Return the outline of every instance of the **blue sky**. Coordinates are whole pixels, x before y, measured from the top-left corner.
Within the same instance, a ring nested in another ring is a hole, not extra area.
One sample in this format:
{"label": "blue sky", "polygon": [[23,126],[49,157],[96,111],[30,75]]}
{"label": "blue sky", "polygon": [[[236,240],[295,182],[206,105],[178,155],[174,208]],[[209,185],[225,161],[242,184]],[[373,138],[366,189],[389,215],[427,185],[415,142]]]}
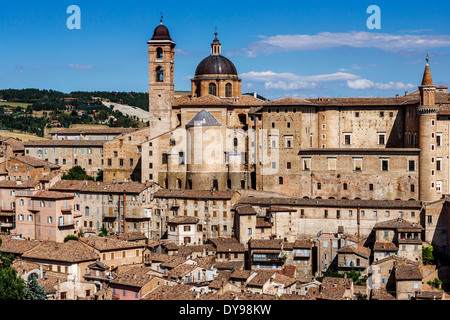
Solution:
{"label": "blue sky", "polygon": [[[415,91],[422,78],[426,54],[430,51],[430,64],[435,84],[450,85],[450,20],[448,16],[450,4],[444,1],[290,1],[132,1],[89,1],[81,0],[63,1],[0,1],[0,88],[32,88],[60,90],[66,92],[79,90],[90,91],[146,91],[148,84],[147,44],[160,20],[160,11],[164,16],[164,24],[169,28],[172,39],[176,42],[175,75],[175,90],[190,90],[190,81],[199,62],[210,53],[210,46],[217,25],[223,54],[233,61],[242,79],[242,92],[256,92],[271,99],[287,96],[300,97],[344,97],[389,96]],[[69,30],[65,23],[70,16],[66,11],[71,4],[81,8],[81,30]],[[366,12],[369,5],[377,5],[381,12],[381,30],[368,30],[366,22],[371,15]]]}

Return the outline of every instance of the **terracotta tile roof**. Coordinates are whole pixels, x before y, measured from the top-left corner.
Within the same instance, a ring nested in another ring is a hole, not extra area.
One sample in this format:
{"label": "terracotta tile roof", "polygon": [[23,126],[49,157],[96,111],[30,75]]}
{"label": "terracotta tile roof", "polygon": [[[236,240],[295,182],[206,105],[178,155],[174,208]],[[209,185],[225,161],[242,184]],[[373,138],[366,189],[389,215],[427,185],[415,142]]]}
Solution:
{"label": "terracotta tile roof", "polygon": [[187,263],[179,265],[167,272],[167,277],[170,279],[176,279],[184,277],[187,274],[197,268],[197,266],[192,264],[185,264]]}
{"label": "terracotta tile roof", "polygon": [[244,245],[239,242],[236,238],[212,238],[214,239],[209,239],[213,244],[216,248],[217,253],[226,252],[244,252],[245,250]]}
{"label": "terracotta tile roof", "polygon": [[296,283],[297,280],[295,278],[284,275],[279,273],[275,273],[271,281],[278,284],[282,284],[283,286],[288,287]]}
{"label": "terracotta tile roof", "polygon": [[152,253],[151,254],[151,261],[154,262],[164,262],[169,260],[172,256],[168,255],[169,254]]}
{"label": "terracotta tile roof", "polygon": [[236,205],[233,207],[233,211],[234,209],[238,215],[256,215],[256,211],[254,209],[251,205]]}
{"label": "terracotta tile roof", "polygon": [[29,156],[17,156],[15,157],[11,157],[11,161],[17,160],[18,161],[37,168],[42,167],[52,169],[58,169],[61,167],[57,165],[44,160]]}
{"label": "terracotta tile roof", "polygon": [[421,86],[434,86],[431,73],[430,68],[428,64],[428,62],[425,68],[425,69]]}
{"label": "terracotta tile roof", "polygon": [[53,184],[49,189],[49,190],[58,191],[80,191],[86,186],[90,183],[92,183],[92,181],[84,180],[61,180]]}
{"label": "terracotta tile roof", "polygon": [[274,249],[281,250],[282,248],[282,240],[280,239],[250,239],[249,242],[249,246],[251,250],[258,249]]}
{"label": "terracotta tile roof", "polygon": [[221,191],[199,190],[187,190],[165,189],[159,189],[154,195],[155,198],[168,198],[191,199],[203,199],[230,200],[236,192],[234,191]]}
{"label": "terracotta tile roof", "polygon": [[242,270],[244,266],[244,262],[243,260],[241,261],[231,261],[215,262],[215,267],[219,270],[228,270],[232,272],[238,270]]}
{"label": "terracotta tile roof", "polygon": [[395,272],[395,278],[397,281],[400,280],[422,280],[422,275],[418,266],[412,265],[414,266],[400,266],[396,267]]}
{"label": "terracotta tile roof", "polygon": [[211,283],[207,286],[211,289],[216,289],[218,290],[228,283],[232,271],[228,270],[221,270]]}
{"label": "terracotta tile roof", "polygon": [[167,222],[170,224],[197,224],[199,221],[199,219],[195,217],[183,216],[177,216],[172,218]]}
{"label": "terracotta tile roof", "polygon": [[120,250],[129,249],[140,248],[144,248],[145,244],[137,242],[124,240],[119,239],[114,236],[110,237],[101,237],[92,235],[87,237],[82,237],[78,240],[89,246],[101,252],[108,251]]}
{"label": "terracotta tile roof", "polygon": [[386,288],[382,287],[384,288],[377,289],[373,289],[371,293],[371,300],[397,300],[395,297],[386,291]]}
{"label": "terracotta tile roof", "polygon": [[31,240],[19,239],[15,237],[8,235],[1,235],[0,237],[2,243],[0,247],[0,252],[6,253],[10,253],[18,255],[20,255],[42,243],[41,241],[35,240]]}
{"label": "terracotta tile roof", "polygon": [[179,284],[174,286],[164,285],[159,286],[149,293],[142,297],[142,300],[184,300],[194,286],[188,285],[183,285]]}
{"label": "terracotta tile roof", "polygon": [[138,266],[135,267],[131,267],[120,273],[117,276],[114,280],[110,282],[110,286],[118,285],[132,287],[141,288],[151,280],[157,276],[150,274],[151,268],[148,267]]}
{"label": "terracotta tile roof", "polygon": [[230,103],[225,100],[212,95],[207,95],[203,96],[194,98],[190,98],[189,100],[184,99],[178,102],[178,106],[224,106],[231,105]]}
{"label": "terracotta tile roof", "polygon": [[252,278],[247,284],[247,286],[256,287],[263,287],[272,277],[276,272],[275,270],[258,270],[257,273],[257,275]]}
{"label": "terracotta tile roof", "polygon": [[374,243],[373,251],[386,251],[397,252],[398,250],[398,248],[394,243],[390,242],[380,242],[378,241]]}
{"label": "terracotta tile roof", "polygon": [[319,296],[317,298],[328,300],[341,300],[345,299],[346,291],[350,289],[352,285],[352,280],[347,278],[337,278],[325,277],[323,279]]}
{"label": "terracotta tile roof", "polygon": [[92,182],[82,189],[82,192],[103,193],[124,193],[128,194],[133,193],[140,193],[149,187],[149,185],[136,182],[124,182],[120,183],[106,182]]}
{"label": "terracotta tile roof", "polygon": [[404,219],[391,219],[393,220],[389,220],[377,223],[373,228],[376,229],[392,229],[400,231],[409,232],[407,231],[414,232],[419,232],[424,229],[418,224],[412,223]]}
{"label": "terracotta tile roof", "polygon": [[10,138],[12,139],[7,139],[3,144],[11,147],[13,151],[24,151],[24,143],[21,141],[14,138]]}
{"label": "terracotta tile roof", "polygon": [[397,265],[416,266],[417,266],[417,262],[406,259],[407,258],[400,257],[396,255],[390,255],[390,256],[382,258],[382,259],[375,261],[372,262],[372,265],[377,265],[382,264],[388,262],[392,261],[390,260],[396,260],[393,262],[397,263]]}
{"label": "terracotta tile roof", "polygon": [[215,256],[213,255],[210,256],[200,257],[193,260],[197,262],[197,266],[201,267],[204,269],[211,269],[213,266],[215,262]]}
{"label": "terracotta tile roof", "polygon": [[230,280],[241,281],[245,281],[249,278],[252,273],[252,271],[250,270],[235,270],[230,276]]}
{"label": "terracotta tile roof", "polygon": [[4,180],[0,181],[0,189],[27,189],[34,188],[39,185],[40,182],[35,180],[16,181],[8,180]]}
{"label": "terracotta tile roof", "polygon": [[75,263],[87,261],[96,261],[100,257],[80,242],[75,240],[71,240],[64,243],[60,243],[48,241],[41,244],[31,249],[23,254],[22,257],[24,259],[29,259],[50,260],[55,261]]}
{"label": "terracotta tile roof", "polygon": [[345,246],[338,250],[338,253],[352,253],[360,256],[367,259],[370,257],[371,251],[370,249],[358,244],[354,245],[356,246],[351,245]]}
{"label": "terracotta tile roof", "polygon": [[416,299],[427,300],[442,300],[444,295],[444,292],[442,291],[422,291],[418,293],[416,293]]}
{"label": "terracotta tile roof", "polygon": [[[142,240],[146,240],[147,238],[143,233],[136,231],[134,232],[127,232],[116,235],[114,237],[116,237],[121,240],[131,241]],[[152,241],[150,240],[149,242],[150,246],[154,246],[158,243],[156,241]],[[111,237],[109,238],[113,237],[114,236],[109,236]]]}
{"label": "terracotta tile roof", "polygon": [[238,101],[234,102],[233,105],[240,106],[261,106],[265,101],[258,98],[256,98],[252,95],[241,95]]}
{"label": "terracotta tile roof", "polygon": [[179,97],[174,100],[173,107],[176,107],[184,104],[190,101],[191,97],[189,96],[182,96],[180,97]]}
{"label": "terracotta tile roof", "polygon": [[187,257],[185,256],[190,256],[193,252],[202,253],[204,249],[206,254],[211,253],[215,253],[216,251],[212,244],[207,244],[205,245],[183,245],[178,247],[178,251],[177,255]]}
{"label": "terracotta tile roof", "polygon": [[272,295],[263,294],[255,293],[251,293],[231,292],[229,291],[222,295],[221,296],[221,300],[246,300],[250,301],[265,300],[274,300],[274,296]]}
{"label": "terracotta tile roof", "polygon": [[35,193],[30,197],[33,199],[51,199],[56,200],[69,199],[74,198],[74,194],[70,193],[64,193],[56,191],[55,191],[42,190]]}
{"label": "terracotta tile roof", "polygon": [[45,276],[41,279],[38,279],[38,283],[43,287],[47,295],[48,294],[53,294],[57,293],[57,288],[58,284],[65,283],[68,279],[68,275],[62,274],[63,273],[50,272],[46,272]]}
{"label": "terracotta tile roof", "polygon": [[324,98],[306,99],[314,104],[323,105],[346,106],[364,106],[371,107],[392,106],[413,105],[420,104],[419,97],[415,96],[411,96],[407,96],[399,97],[381,97],[359,98]]}
{"label": "terracotta tile roof", "polygon": [[179,256],[175,256],[171,255],[173,256],[169,256],[169,259],[165,261],[161,264],[161,267],[165,268],[172,269],[186,262],[186,259],[183,257]]}
{"label": "terracotta tile roof", "polygon": [[312,248],[313,242],[308,240],[296,240],[294,243],[293,248]]}
{"label": "terracotta tile roof", "polygon": [[106,140],[34,140],[32,141],[24,142],[24,148],[33,147],[65,147],[63,146],[70,147],[102,147]]}
{"label": "terracotta tile roof", "polygon": [[272,227],[272,223],[269,222],[264,218],[257,217],[256,222],[256,228],[270,228]]}
{"label": "terracotta tile roof", "polygon": [[302,105],[314,105],[312,102],[304,99],[298,98],[289,97],[285,97],[280,99],[269,101],[263,103],[263,106],[283,106]]}

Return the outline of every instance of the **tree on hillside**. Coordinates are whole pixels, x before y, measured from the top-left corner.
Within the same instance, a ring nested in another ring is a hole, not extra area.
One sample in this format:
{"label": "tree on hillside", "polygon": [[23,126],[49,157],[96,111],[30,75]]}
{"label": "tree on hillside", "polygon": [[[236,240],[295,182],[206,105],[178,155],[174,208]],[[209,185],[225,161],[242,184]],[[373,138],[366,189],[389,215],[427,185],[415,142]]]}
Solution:
{"label": "tree on hillside", "polygon": [[94,180],[93,178],[86,173],[85,169],[84,169],[80,166],[74,166],[66,173],[62,175],[62,180]]}

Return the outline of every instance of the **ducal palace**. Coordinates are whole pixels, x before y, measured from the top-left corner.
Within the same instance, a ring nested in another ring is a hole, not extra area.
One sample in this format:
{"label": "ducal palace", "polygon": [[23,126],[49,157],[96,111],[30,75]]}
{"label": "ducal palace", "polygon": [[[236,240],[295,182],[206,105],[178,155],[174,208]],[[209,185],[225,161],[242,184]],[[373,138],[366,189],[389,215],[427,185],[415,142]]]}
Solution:
{"label": "ducal palace", "polygon": [[[167,27],[161,23],[154,31],[153,37],[148,42],[149,64],[149,97],[150,125],[145,132],[125,134],[131,144],[134,135],[145,135],[145,141],[140,143],[140,169],[131,171],[106,170],[106,176],[113,180],[133,179],[142,182],[155,182],[174,197],[205,192],[216,194],[238,191],[240,195],[239,205],[233,206],[250,205],[260,215],[270,216],[273,205],[289,207],[291,217],[281,238],[295,238],[297,233],[316,236],[323,228],[331,232],[341,226],[358,235],[366,235],[377,221],[393,219],[405,219],[422,226],[424,240],[435,244],[447,253],[448,233],[447,196],[450,192],[450,96],[447,92],[447,87],[434,85],[428,59],[417,91],[400,96],[381,98],[319,98],[313,99],[287,98],[272,101],[262,100],[256,95],[241,94],[241,80],[234,63],[221,54],[221,44],[216,33],[211,45],[211,54],[200,62],[191,81],[191,94],[175,98],[174,84],[175,44]],[[228,218],[218,219],[216,231],[221,235],[234,234],[237,238],[250,237],[242,229],[247,221],[230,226],[224,231],[222,223]],[[169,212],[176,211],[183,216],[183,209],[178,205],[166,205]],[[192,215],[191,210],[184,210],[184,215]]]}

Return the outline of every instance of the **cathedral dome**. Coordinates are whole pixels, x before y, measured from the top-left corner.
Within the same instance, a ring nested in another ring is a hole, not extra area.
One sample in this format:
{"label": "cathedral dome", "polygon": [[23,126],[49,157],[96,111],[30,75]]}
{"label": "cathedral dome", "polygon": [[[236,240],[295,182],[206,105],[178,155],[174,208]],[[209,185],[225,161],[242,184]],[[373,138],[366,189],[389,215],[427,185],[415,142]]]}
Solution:
{"label": "cathedral dome", "polygon": [[236,75],[238,74],[236,69],[233,63],[227,58],[221,55],[216,55],[212,54],[206,58],[201,61],[196,70],[195,76],[210,74],[217,74]]}
{"label": "cathedral dome", "polygon": [[162,24],[160,24],[155,28],[153,36],[151,40],[168,40],[172,41],[171,37],[170,36],[168,28],[166,27]]}

